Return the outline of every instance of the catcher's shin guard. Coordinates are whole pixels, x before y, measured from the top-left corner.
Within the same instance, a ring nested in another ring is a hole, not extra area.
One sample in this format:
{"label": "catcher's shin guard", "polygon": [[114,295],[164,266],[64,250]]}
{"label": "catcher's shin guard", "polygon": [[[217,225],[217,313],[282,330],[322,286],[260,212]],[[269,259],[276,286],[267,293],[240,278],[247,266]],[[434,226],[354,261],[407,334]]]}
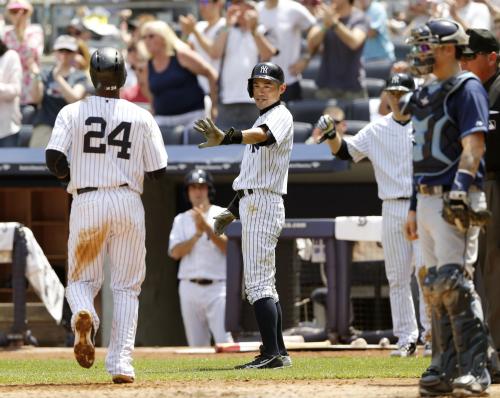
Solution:
{"label": "catcher's shin guard", "polygon": [[452,380],[458,375],[457,370],[457,361],[455,348],[453,342],[453,336],[449,317],[444,306],[439,300],[439,296],[433,295],[432,286],[437,276],[437,271],[436,267],[430,267],[422,285],[422,289],[429,308],[432,328],[432,357],[431,364],[422,375],[419,384],[419,390],[421,397],[447,395],[452,392]]}
{"label": "catcher's shin guard", "polygon": [[454,343],[457,353],[459,376],[453,380],[452,384],[454,393],[470,395],[480,395],[489,387],[491,381],[487,367],[487,353],[488,347],[487,332],[482,319],[482,312],[476,297],[472,281],[467,278],[461,265],[457,264],[448,264],[439,268],[433,291],[442,298],[442,302],[450,319]]}

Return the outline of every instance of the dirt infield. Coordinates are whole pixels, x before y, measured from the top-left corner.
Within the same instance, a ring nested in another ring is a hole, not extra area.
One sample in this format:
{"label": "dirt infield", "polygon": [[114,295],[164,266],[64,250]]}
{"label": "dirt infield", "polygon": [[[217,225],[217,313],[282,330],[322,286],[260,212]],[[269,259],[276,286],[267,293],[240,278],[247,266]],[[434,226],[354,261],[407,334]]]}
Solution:
{"label": "dirt infield", "polygon": [[[213,380],[202,382],[196,381],[142,382],[138,380],[134,385],[114,385],[110,383],[84,384],[65,384],[0,386],[0,397],[5,398],[81,398],[85,397],[100,398],[163,398],[167,397],[226,398],[232,397],[239,398],[330,398],[334,397],[347,398],[405,398],[418,397],[417,378],[385,378],[380,379],[316,380],[295,380],[283,382],[260,380],[228,381]],[[63,359],[73,358],[71,349],[24,349],[13,351],[0,351],[0,359],[42,358]],[[135,358],[154,358],[161,359],[178,358],[174,348],[138,348],[135,353]],[[357,355],[352,351],[322,351],[314,352],[315,356],[339,357]],[[363,351],[362,356],[386,356],[388,351]],[[500,397],[500,386],[490,387],[490,397]],[[310,355],[312,352],[293,352],[293,358]],[[97,358],[104,358],[104,349],[97,349]],[[243,354],[217,354],[224,355],[248,357],[249,353]],[[190,355],[194,357],[207,355]]]}

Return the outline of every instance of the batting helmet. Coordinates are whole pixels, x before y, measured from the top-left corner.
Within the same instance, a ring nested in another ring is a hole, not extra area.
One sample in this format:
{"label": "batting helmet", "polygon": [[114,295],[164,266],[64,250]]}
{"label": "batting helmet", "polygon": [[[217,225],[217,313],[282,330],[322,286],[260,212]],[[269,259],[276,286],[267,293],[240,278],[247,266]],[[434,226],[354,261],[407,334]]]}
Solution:
{"label": "batting helmet", "polygon": [[108,47],[96,50],[92,55],[90,62],[90,74],[92,82],[95,88],[112,91],[117,90],[125,84],[126,76],[125,63],[122,55],[120,51],[114,48]]}
{"label": "batting helmet", "polygon": [[252,71],[251,76],[248,80],[247,88],[250,98],[253,98],[253,80],[257,78],[261,79],[265,79],[273,81],[280,85],[284,83],[284,75],[283,71],[279,65],[269,62],[264,62],[256,64]]}
{"label": "batting helmet", "polygon": [[215,199],[215,195],[216,191],[213,182],[213,177],[209,172],[202,169],[194,169],[186,174],[184,183],[185,185],[186,193],[187,195],[187,189],[189,185],[196,184],[207,184],[208,188],[208,196],[211,203]]}
{"label": "batting helmet", "polygon": [[463,49],[468,43],[468,37],[462,26],[458,23],[452,20],[441,18],[430,20],[429,22],[412,30],[410,38],[406,42],[413,46],[408,57],[412,74],[422,75],[432,73],[435,61],[434,52],[435,46],[446,44],[454,44],[457,49],[455,57],[459,59]]}
{"label": "batting helmet", "polygon": [[394,91],[409,92],[415,90],[415,83],[413,77],[408,74],[404,73],[394,73],[387,79],[386,84],[385,91]]}

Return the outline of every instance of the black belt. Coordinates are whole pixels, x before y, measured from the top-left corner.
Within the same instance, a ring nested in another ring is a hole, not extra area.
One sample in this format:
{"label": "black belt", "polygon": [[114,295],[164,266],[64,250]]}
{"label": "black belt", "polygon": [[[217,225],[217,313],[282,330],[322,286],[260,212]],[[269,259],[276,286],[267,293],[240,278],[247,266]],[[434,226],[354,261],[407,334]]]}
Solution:
{"label": "black belt", "polygon": [[397,200],[410,200],[410,197],[399,197],[397,198],[395,199]]}
{"label": "black belt", "polygon": [[419,184],[417,188],[417,192],[421,194],[428,195],[438,195],[451,190],[451,185],[431,185]]}
{"label": "black belt", "polygon": [[201,285],[210,285],[215,282],[214,281],[209,279],[190,279],[189,281],[193,283],[195,283]]}
{"label": "black belt", "polygon": [[[76,191],[78,195],[89,192],[96,191],[100,188],[97,187],[86,187],[82,188],[78,188]],[[126,187],[129,185],[126,183],[124,184],[119,185],[119,187]]]}
{"label": "black belt", "polygon": [[[247,195],[250,195],[254,193],[253,189],[247,189],[245,190],[237,190],[236,192],[238,196],[240,199]],[[245,192],[246,190],[246,194]]]}

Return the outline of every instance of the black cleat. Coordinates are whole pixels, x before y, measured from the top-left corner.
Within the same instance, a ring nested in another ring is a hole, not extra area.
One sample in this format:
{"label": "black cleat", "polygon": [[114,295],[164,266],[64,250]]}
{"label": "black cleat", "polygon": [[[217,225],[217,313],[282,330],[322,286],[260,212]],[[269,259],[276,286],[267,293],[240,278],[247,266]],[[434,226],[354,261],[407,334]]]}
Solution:
{"label": "black cleat", "polygon": [[283,361],[281,355],[268,356],[266,355],[257,355],[254,360],[248,363],[241,365],[236,366],[235,369],[263,369],[280,368],[284,367]]}

